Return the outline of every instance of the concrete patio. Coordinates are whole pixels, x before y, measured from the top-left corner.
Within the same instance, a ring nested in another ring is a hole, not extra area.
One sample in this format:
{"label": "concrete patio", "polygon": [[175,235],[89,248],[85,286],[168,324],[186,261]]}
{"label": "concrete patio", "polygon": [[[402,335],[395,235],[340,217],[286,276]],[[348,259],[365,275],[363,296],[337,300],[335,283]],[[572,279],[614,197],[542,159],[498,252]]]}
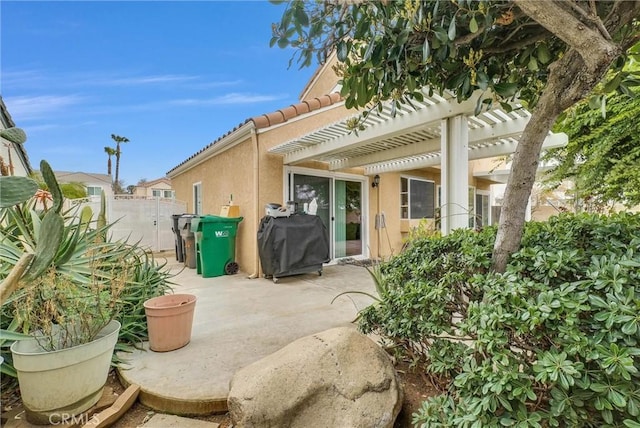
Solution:
{"label": "concrete patio", "polygon": [[246,274],[208,278],[199,277],[194,269],[184,269],[176,262],[170,262],[172,269],[179,273],[173,280],[177,284],[174,293],[189,293],[197,297],[191,341],[187,346],[174,351],[161,353],[150,351],[145,342],[145,350],[118,354],[127,363],[118,371],[124,385],[136,384],[141,386],[139,400],[145,405],[161,412],[183,415],[199,415],[226,412],[230,380],[237,370],[272,353],[299,338],[338,326],[351,325],[358,311],[372,302],[370,297],[360,294],[343,295],[331,304],[332,299],[341,292],[355,290],[376,294],[373,280],[365,268],[353,265],[338,265],[325,267],[321,276],[316,273],[280,278],[277,284],[267,278],[248,279]]}

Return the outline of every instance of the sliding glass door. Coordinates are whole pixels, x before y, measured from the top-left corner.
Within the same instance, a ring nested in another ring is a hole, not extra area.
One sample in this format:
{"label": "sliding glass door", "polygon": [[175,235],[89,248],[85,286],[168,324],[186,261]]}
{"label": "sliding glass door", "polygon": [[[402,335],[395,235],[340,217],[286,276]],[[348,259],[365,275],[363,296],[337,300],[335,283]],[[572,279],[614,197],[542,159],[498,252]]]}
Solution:
{"label": "sliding glass door", "polygon": [[336,258],[362,255],[362,183],[353,181],[334,180],[335,192],[335,220],[334,255]]}
{"label": "sliding glass door", "polygon": [[320,176],[291,172],[288,176],[288,198],[297,203],[298,211],[318,215],[328,229],[332,258],[339,258],[363,255],[363,224],[362,220],[363,206],[363,182],[325,176]]}

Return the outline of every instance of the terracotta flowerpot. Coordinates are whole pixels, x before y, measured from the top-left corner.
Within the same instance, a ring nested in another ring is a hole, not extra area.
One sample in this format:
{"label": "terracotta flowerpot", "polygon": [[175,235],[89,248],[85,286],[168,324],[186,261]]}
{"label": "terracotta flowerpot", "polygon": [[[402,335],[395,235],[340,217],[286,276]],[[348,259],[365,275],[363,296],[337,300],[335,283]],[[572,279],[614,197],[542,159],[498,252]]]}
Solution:
{"label": "terracotta flowerpot", "polygon": [[149,336],[149,346],[152,351],[161,352],[165,352],[175,350],[186,346],[190,341],[196,300],[196,296],[188,294],[171,294],[157,297],[147,300],[144,304]]}

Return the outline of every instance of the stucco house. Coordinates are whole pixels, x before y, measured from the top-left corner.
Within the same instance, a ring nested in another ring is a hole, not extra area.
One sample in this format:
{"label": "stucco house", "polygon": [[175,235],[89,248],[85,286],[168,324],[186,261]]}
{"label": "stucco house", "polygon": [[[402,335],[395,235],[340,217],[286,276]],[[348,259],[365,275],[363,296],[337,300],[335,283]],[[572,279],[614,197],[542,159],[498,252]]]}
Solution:
{"label": "stucco house", "polygon": [[172,187],[171,180],[165,176],[161,178],[149,181],[141,181],[133,188],[133,195],[152,198],[158,197],[168,199],[175,199],[175,192]]}
{"label": "stucco house", "polygon": [[106,174],[81,172],[58,171],[54,171],[55,176],[60,183],[81,183],[86,187],[88,197],[92,200],[99,200],[103,190],[107,198],[111,198],[113,196],[112,183],[112,179],[110,175]]}
{"label": "stucco house", "polygon": [[[2,164],[6,167],[8,175],[27,176],[33,171],[29,161],[28,157],[23,145],[13,143],[2,138],[0,138],[0,159],[2,160]],[[4,102],[0,95],[0,129],[8,129],[16,126],[12,119]]]}
{"label": "stucco house", "polygon": [[[498,182],[493,175],[497,159],[513,152],[531,114],[520,107],[510,112],[499,109],[473,116],[477,97],[458,104],[453,96],[426,95],[424,100],[394,112],[387,105],[381,113],[371,111],[358,132],[351,132],[346,123],[361,112],[346,109],[339,93],[338,79],[333,70],[334,58],[318,69],[302,92],[299,103],[273,112],[248,119],[177,165],[167,173],[179,199],[186,201],[188,211],[203,214],[218,214],[232,193],[234,203],[239,205],[244,221],[240,224],[236,240],[237,260],[242,270],[253,276],[261,275],[256,235],[260,220],[265,214],[265,205],[274,202],[284,205],[289,201],[297,201],[299,209],[317,204],[317,212],[330,233],[331,258],[354,257],[382,258],[399,252],[409,231],[423,221],[434,223],[438,215],[443,234],[455,228],[491,223],[490,186]],[[550,134],[545,142],[547,148],[567,144],[565,134]]]}

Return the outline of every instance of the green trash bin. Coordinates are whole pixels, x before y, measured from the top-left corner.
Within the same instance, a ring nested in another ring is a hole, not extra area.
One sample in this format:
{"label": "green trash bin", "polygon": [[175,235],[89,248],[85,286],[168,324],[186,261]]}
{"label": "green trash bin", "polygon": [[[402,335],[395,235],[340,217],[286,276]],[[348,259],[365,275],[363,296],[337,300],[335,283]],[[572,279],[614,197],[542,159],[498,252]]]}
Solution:
{"label": "green trash bin", "polygon": [[238,225],[243,219],[243,217],[233,218],[210,215],[206,215],[191,220],[191,230],[195,233],[196,247],[196,265],[197,273],[202,275],[203,278],[221,276],[227,274],[234,274],[238,272],[238,265],[235,261],[235,241]]}

